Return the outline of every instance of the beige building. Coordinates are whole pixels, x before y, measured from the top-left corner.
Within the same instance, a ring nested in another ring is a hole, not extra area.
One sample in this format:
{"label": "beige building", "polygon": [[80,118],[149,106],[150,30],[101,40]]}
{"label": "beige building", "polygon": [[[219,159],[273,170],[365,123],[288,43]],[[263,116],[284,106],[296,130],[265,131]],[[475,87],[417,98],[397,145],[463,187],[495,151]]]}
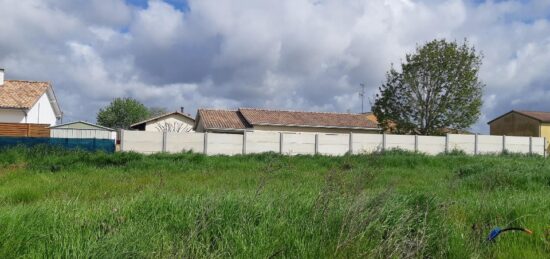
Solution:
{"label": "beige building", "polygon": [[380,129],[375,121],[371,119],[372,114],[358,114],[318,112],[290,111],[259,109],[242,108],[235,110],[199,109],[196,117],[196,121],[194,129],[198,132],[214,132],[241,133],[245,131],[297,132],[328,133],[380,133]]}
{"label": "beige building", "polygon": [[195,122],[195,120],[188,115],[184,113],[180,112],[172,112],[159,116],[131,125],[131,129],[143,131],[164,132],[192,132]]}
{"label": "beige building", "polygon": [[521,136],[544,137],[548,140],[550,140],[550,112],[522,111],[513,110],[488,122],[490,129],[490,134],[493,135]]}

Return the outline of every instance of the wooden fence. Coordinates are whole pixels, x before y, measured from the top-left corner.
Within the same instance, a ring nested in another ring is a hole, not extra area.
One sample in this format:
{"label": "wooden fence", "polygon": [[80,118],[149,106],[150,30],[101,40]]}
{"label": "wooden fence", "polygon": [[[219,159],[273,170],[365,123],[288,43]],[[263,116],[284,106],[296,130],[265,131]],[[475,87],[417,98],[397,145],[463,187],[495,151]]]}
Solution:
{"label": "wooden fence", "polygon": [[37,124],[15,123],[0,123],[0,136],[21,137],[45,137],[50,138],[50,133],[49,124]]}

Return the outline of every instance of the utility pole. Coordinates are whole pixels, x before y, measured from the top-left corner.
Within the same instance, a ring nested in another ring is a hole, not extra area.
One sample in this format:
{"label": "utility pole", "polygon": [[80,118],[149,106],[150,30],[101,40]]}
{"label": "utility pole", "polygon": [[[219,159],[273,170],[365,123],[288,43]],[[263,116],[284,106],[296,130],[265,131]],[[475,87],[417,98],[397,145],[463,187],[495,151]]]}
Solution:
{"label": "utility pole", "polygon": [[365,84],[361,83],[360,85],[362,89],[361,88],[361,92],[359,92],[359,96],[361,97],[361,113],[364,113],[364,104],[365,88]]}

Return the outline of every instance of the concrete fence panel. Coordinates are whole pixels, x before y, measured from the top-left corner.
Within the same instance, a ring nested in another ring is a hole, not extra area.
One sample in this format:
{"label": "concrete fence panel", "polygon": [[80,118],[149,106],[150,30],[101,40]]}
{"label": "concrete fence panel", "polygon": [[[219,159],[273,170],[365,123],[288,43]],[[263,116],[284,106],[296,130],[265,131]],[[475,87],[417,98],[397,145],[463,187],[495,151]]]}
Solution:
{"label": "concrete fence panel", "polygon": [[415,150],[415,136],[413,135],[393,135],[387,134],[386,137],[386,145],[385,150],[399,149],[414,152]]}
{"label": "concrete fence panel", "polygon": [[176,153],[188,151],[192,151],[198,153],[202,153],[204,150],[204,133],[184,133],[166,132],[166,142],[165,152]]}
{"label": "concrete fence panel", "polygon": [[317,151],[319,154],[336,156],[343,155],[350,151],[349,145],[350,143],[349,138],[350,138],[349,134],[318,134],[318,149]]}
{"label": "concrete fence panel", "polygon": [[545,155],[545,139],[543,138],[537,137],[533,137],[532,140],[532,154],[543,155]]}
{"label": "concrete fence panel", "polygon": [[155,153],[163,151],[163,132],[129,131],[124,130],[122,134],[122,151],[133,151],[148,154]]}
{"label": "concrete fence panel", "polygon": [[466,153],[467,154],[475,154],[475,135],[450,134],[448,136],[448,151],[462,151]]}
{"label": "concrete fence panel", "polygon": [[446,137],[436,136],[418,136],[418,152],[434,155],[441,153],[444,153],[446,149]]}
{"label": "concrete fence panel", "polygon": [[246,139],[246,153],[249,154],[260,153],[273,152],[280,153],[280,133],[276,132],[247,132]]}
{"label": "concrete fence panel", "polygon": [[503,150],[503,137],[501,136],[478,135],[478,154],[497,154],[502,152]]}
{"label": "concrete fence panel", "polygon": [[315,144],[316,134],[306,133],[283,133],[282,153],[289,155],[311,155],[315,154]]}
{"label": "concrete fence panel", "polygon": [[379,134],[353,134],[353,138],[352,147],[353,154],[361,154],[377,152],[381,152],[383,149],[382,144],[383,146],[383,135]]}
{"label": "concrete fence panel", "polygon": [[524,137],[506,136],[505,139],[505,150],[511,153],[529,153],[529,139],[528,137]]}
{"label": "concrete fence panel", "polygon": [[243,135],[239,134],[234,134],[212,133],[208,133],[207,140],[207,155],[233,155],[242,154],[243,148]]}

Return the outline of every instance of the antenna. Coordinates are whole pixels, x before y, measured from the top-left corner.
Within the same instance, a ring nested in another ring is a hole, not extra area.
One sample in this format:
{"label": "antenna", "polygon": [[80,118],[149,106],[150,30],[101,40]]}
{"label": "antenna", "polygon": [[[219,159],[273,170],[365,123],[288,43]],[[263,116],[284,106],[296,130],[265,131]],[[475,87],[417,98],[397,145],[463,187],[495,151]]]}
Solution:
{"label": "antenna", "polygon": [[361,97],[361,113],[364,113],[364,102],[365,90],[365,86],[366,88],[365,84],[362,83],[360,84],[361,88],[361,92],[359,92],[359,96]]}

